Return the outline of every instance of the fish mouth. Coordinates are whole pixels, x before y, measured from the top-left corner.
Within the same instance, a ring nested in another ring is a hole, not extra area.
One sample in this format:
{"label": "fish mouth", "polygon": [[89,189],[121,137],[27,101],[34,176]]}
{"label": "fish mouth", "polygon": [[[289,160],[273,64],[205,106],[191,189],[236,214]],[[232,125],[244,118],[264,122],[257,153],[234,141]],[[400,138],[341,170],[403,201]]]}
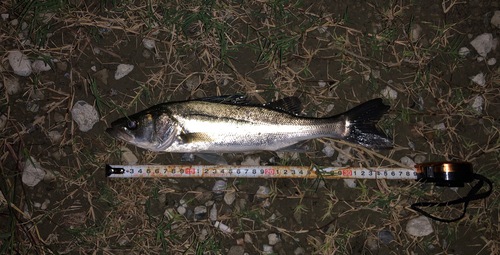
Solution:
{"label": "fish mouth", "polygon": [[106,131],[109,135],[117,139],[127,142],[131,141],[133,138],[132,136],[116,128],[110,128],[106,129]]}

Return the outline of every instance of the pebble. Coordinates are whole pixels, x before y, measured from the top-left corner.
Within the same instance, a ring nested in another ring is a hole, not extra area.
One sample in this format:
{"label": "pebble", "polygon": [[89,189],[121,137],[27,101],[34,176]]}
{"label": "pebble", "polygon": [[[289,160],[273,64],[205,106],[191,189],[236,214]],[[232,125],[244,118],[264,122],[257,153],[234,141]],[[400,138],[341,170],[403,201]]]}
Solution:
{"label": "pebble", "polygon": [[219,229],[224,232],[229,233],[230,233],[233,231],[229,228],[230,227],[224,224],[219,221],[216,221],[214,225],[214,227]]}
{"label": "pebble", "polygon": [[126,64],[119,64],[115,73],[115,80],[118,80],[129,74],[134,68],[134,65]]}
{"label": "pebble", "polygon": [[241,165],[253,165],[257,166],[260,165],[260,159],[261,161],[260,157],[247,156],[246,158],[245,156],[245,160],[241,162]]}
{"label": "pebble", "polygon": [[350,188],[355,188],[357,186],[356,179],[343,179],[346,186]]}
{"label": "pebble", "polygon": [[194,216],[195,220],[199,220],[205,217],[207,213],[207,210],[205,206],[197,206],[196,208],[195,206],[194,212]]}
{"label": "pebble", "polygon": [[27,103],[26,104],[26,110],[34,113],[38,112],[40,107],[39,106],[38,104],[30,102],[29,102]]}
{"label": "pebble", "polygon": [[29,76],[31,73],[31,63],[27,56],[26,55],[19,51],[13,51],[8,54],[8,56],[9,62],[15,74],[19,75],[20,76]]}
{"label": "pebble", "polygon": [[95,47],[94,46],[93,51],[96,55],[98,55],[102,52],[101,51],[99,48]]}
{"label": "pebble", "polygon": [[216,221],[218,217],[217,212],[216,204],[213,204],[213,206],[211,210],[210,209],[210,214],[209,216],[211,221]]}
{"label": "pebble", "polygon": [[[33,207],[38,208],[42,207],[41,206],[41,203],[37,202],[34,202],[33,205]],[[2,201],[0,201],[0,205],[2,205]]]}
{"label": "pebble", "polygon": [[272,233],[268,235],[269,244],[271,245],[275,245],[277,243],[281,241],[281,237],[276,233]]}
{"label": "pebble", "polygon": [[481,86],[483,86],[487,83],[486,82],[483,72],[478,73],[477,75],[469,77],[469,79],[470,79],[475,83]]}
{"label": "pebble", "polygon": [[477,53],[483,57],[486,57],[493,47],[494,42],[493,41],[493,35],[490,33],[483,33],[470,42],[471,45],[476,49]]}
{"label": "pebble", "polygon": [[490,21],[490,23],[494,26],[498,28],[500,28],[500,10],[496,10],[498,11],[495,11]]}
{"label": "pebble", "polygon": [[373,251],[378,249],[379,247],[379,241],[375,238],[371,236],[367,238],[366,242],[366,246],[367,246],[369,250]]}
{"label": "pebble", "polygon": [[416,164],[420,164],[425,162],[426,158],[424,155],[417,155],[416,157],[415,155],[414,161]]}
{"label": "pebble", "polygon": [[476,112],[474,113],[478,114],[481,114],[483,110],[483,107],[485,102],[484,98],[480,95],[479,95],[474,98],[475,99],[471,102],[471,106]]}
{"label": "pebble", "polygon": [[20,80],[16,77],[12,77],[14,78],[6,79],[5,85],[4,83],[7,92],[10,96],[11,95],[15,94],[21,91],[21,87],[19,81]]}
{"label": "pebble", "polygon": [[24,163],[24,170],[22,176],[22,182],[28,186],[32,187],[38,184],[44,177],[46,173],[44,169],[42,169],[39,163],[32,157],[29,158],[31,159],[27,159]]}
{"label": "pebble", "polygon": [[97,67],[96,66],[92,66],[90,69],[95,72],[97,71]]}
{"label": "pebble", "polygon": [[327,157],[331,157],[333,156],[335,151],[332,147],[332,146],[328,144],[324,144],[324,149],[323,147],[322,151]]}
{"label": "pebble", "polygon": [[62,139],[62,135],[59,131],[55,130],[48,132],[48,136],[52,143],[55,144],[61,141]]}
{"label": "pebble", "polygon": [[153,50],[155,47],[155,41],[150,39],[145,38],[144,40],[143,38],[143,45],[146,49],[151,50]]}
{"label": "pebble", "polygon": [[411,40],[414,42],[416,42],[419,38],[422,31],[422,29],[420,25],[418,24],[413,24],[411,31]]}
{"label": "pebble", "polygon": [[208,230],[205,228],[203,228],[199,237],[200,240],[202,241],[206,240],[206,238],[208,235]]}
{"label": "pebble", "polygon": [[124,246],[128,244],[129,240],[125,235],[124,237],[122,237],[117,240],[117,244],[120,246]]}
{"label": "pebble", "polygon": [[318,80],[318,86],[322,88],[326,86],[328,84],[324,81],[320,80],[319,82]]}
{"label": "pebble", "polygon": [[50,183],[57,180],[57,177],[60,173],[57,171],[46,171],[46,173],[43,179],[45,182]]}
{"label": "pebble", "polygon": [[244,236],[244,240],[247,244],[248,243],[252,244],[253,242],[251,235],[247,233],[246,232]]}
{"label": "pebble", "polygon": [[49,204],[50,204],[50,200],[49,199],[45,199],[45,201],[41,204],[40,208],[41,210],[45,210],[47,209]]}
{"label": "pebble", "polygon": [[434,125],[433,129],[442,131],[446,130],[446,127],[444,123],[440,123],[435,125]]}
{"label": "pebble", "polygon": [[121,160],[123,164],[130,165],[136,165],[138,161],[138,159],[130,149],[124,146],[120,148],[122,154],[121,155]]}
{"label": "pebble", "polygon": [[294,251],[294,255],[304,255],[306,251],[305,250],[303,247],[297,247]]}
{"label": "pebble", "polygon": [[495,58],[491,58],[487,60],[487,65],[491,65],[489,66],[495,65],[497,61],[496,60]]}
{"label": "pebble", "polygon": [[5,127],[7,123],[7,116],[3,114],[1,114],[0,117],[0,130],[3,130]]}
{"label": "pebble", "polygon": [[232,246],[229,251],[228,254],[229,255],[243,255],[245,251],[243,247],[241,246]]}
{"label": "pebble", "polygon": [[235,201],[236,197],[236,193],[234,192],[227,192],[224,196],[224,200],[227,205],[230,205]]}
{"label": "pebble", "polygon": [[195,158],[195,155],[191,153],[186,153],[182,155],[181,160],[181,161],[188,162],[194,162]]}
{"label": "pebble", "polygon": [[186,208],[182,206],[180,206],[177,208],[177,212],[182,215],[184,215],[186,212]]}
{"label": "pebble", "polygon": [[275,253],[273,251],[273,247],[269,245],[263,245],[263,253],[266,254],[271,254]]}
{"label": "pebble", "polygon": [[[349,157],[345,155],[344,154],[344,153],[339,153],[337,160],[340,164],[344,165],[348,163],[349,159]],[[350,154],[352,147],[347,147],[342,149],[342,151],[346,152],[345,153],[345,154],[350,155]]]}
{"label": "pebble", "polygon": [[76,102],[73,107],[71,111],[72,115],[72,119],[78,124],[80,131],[85,132],[90,131],[88,130],[92,129],[93,125],[99,121],[98,113],[94,108],[93,106],[89,104],[84,101],[80,100],[80,101]]}
{"label": "pebble", "polygon": [[34,73],[38,73],[51,70],[52,69],[50,65],[49,65],[45,62],[42,60],[35,60],[31,65],[32,70]]}
{"label": "pebble", "polygon": [[217,180],[212,190],[215,194],[221,194],[226,190],[227,182],[223,180]]}
{"label": "pebble", "polygon": [[326,113],[327,113],[331,112],[334,108],[335,107],[334,104],[329,104],[326,109]]}
{"label": "pebble", "polygon": [[212,192],[207,192],[207,190],[202,187],[198,187],[194,190],[196,191],[202,193],[198,195],[197,194],[196,199],[199,203],[204,204],[209,200],[212,198],[213,194]]}
{"label": "pebble", "polygon": [[408,222],[406,226],[406,232],[411,235],[416,237],[420,237],[427,236],[434,232],[434,231],[430,222],[428,218],[424,216],[420,216],[420,217],[413,219],[409,221]]}
{"label": "pebble", "polygon": [[385,86],[387,87],[385,88],[380,92],[383,98],[384,97],[385,99],[389,99],[393,100],[397,99],[397,95],[398,95],[397,91],[396,91],[389,86]]}
{"label": "pebble", "polygon": [[265,186],[259,186],[259,187],[256,193],[256,197],[260,198],[264,198],[267,197],[267,196],[270,192],[270,188],[269,188]]}
{"label": "pebble", "polygon": [[395,239],[393,237],[392,235],[389,231],[383,230],[377,234],[378,239],[383,243],[386,244],[388,244]]}
{"label": "pebble", "polygon": [[401,163],[411,168],[413,168],[414,167],[416,163],[410,158],[406,156],[405,156],[400,159],[400,161]]}
{"label": "pebble", "polygon": [[201,81],[201,77],[197,75],[191,75],[190,77],[186,79],[185,83],[185,87],[190,91],[192,91],[194,90],[200,85]]}
{"label": "pebble", "polygon": [[0,14],[0,15],[3,21],[7,21],[8,18],[9,20],[9,14],[7,13],[4,13]]}
{"label": "pebble", "polygon": [[459,55],[465,57],[470,55],[470,50],[466,47],[461,47],[458,52]]}

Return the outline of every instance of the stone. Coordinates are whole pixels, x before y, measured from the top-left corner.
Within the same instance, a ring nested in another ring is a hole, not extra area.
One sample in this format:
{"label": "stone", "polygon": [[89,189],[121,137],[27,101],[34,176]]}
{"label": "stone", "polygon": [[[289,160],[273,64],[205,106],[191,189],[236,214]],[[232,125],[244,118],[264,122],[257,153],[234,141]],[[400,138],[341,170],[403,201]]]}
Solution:
{"label": "stone", "polygon": [[205,206],[196,206],[194,210],[194,214],[195,220],[199,220],[205,217],[207,213],[207,210]]}
{"label": "stone", "polygon": [[366,242],[366,246],[367,246],[369,250],[373,251],[378,249],[379,247],[379,241],[373,237],[371,236],[367,238]]}
{"label": "stone", "polygon": [[55,130],[51,131],[49,131],[48,134],[49,139],[51,140],[52,144],[55,144],[61,141],[62,139],[62,135],[59,131]]}
{"label": "stone", "polygon": [[322,88],[323,88],[328,84],[324,81],[320,80],[319,82],[318,80],[318,86]]}
{"label": "stone", "polygon": [[350,188],[355,188],[357,186],[356,179],[343,179],[346,186]]}
{"label": "stone", "polygon": [[241,162],[241,165],[256,165],[256,166],[260,165],[260,157],[247,156],[243,162]]}
{"label": "stone", "polygon": [[392,235],[389,231],[383,230],[377,234],[378,239],[383,243],[387,245],[388,244],[395,239],[393,237]]}
{"label": "stone", "polygon": [[138,159],[130,149],[126,147],[122,147],[120,148],[121,152],[121,160],[123,164],[128,165],[136,165],[138,161]]}
{"label": "stone", "polygon": [[48,182],[46,183],[50,183],[53,182],[57,180],[57,177],[60,173],[57,171],[46,171],[46,173],[43,179],[43,181]]}
{"label": "stone", "polygon": [[233,231],[229,228],[230,227],[224,224],[219,221],[216,221],[214,225],[214,227],[219,229],[224,232],[229,233],[230,233]]}
{"label": "stone", "polygon": [[411,168],[413,168],[414,167],[416,163],[410,158],[406,156],[405,156],[400,159],[400,161],[401,163]]}
{"label": "stone", "polygon": [[9,18],[9,14],[7,13],[4,13],[0,14],[0,15],[3,21],[7,21]]}
{"label": "stone", "polygon": [[487,83],[486,82],[483,72],[478,73],[477,75],[469,77],[473,82],[481,86],[483,86]]}
{"label": "stone", "polygon": [[497,61],[496,60],[495,58],[491,58],[487,60],[487,65],[491,65],[489,66],[495,65]]}
{"label": "stone", "polygon": [[488,53],[492,50],[494,42],[493,41],[493,35],[490,33],[483,33],[470,42],[470,43],[476,50],[479,55],[483,57],[486,57]]}
{"label": "stone", "polygon": [[213,193],[218,194],[222,194],[225,189],[226,191],[227,182],[223,180],[217,180],[213,188],[212,189]]}
{"label": "stone", "polygon": [[442,131],[446,130],[446,127],[444,123],[440,123],[435,125],[434,124],[433,129]]}
{"label": "stone", "polygon": [[236,193],[234,192],[227,192],[224,196],[224,200],[227,205],[230,205],[235,201],[236,197]]}
{"label": "stone", "polygon": [[322,151],[327,157],[331,157],[333,156],[335,151],[332,147],[332,146],[328,144],[324,144],[324,149],[323,147]]}
{"label": "stone", "polygon": [[24,163],[24,170],[22,176],[22,182],[28,186],[32,187],[37,185],[41,180],[43,180],[46,173],[44,169],[42,169],[40,165],[34,158],[30,156],[30,159],[27,159]]}
{"label": "stone", "polygon": [[38,73],[51,70],[52,69],[51,66],[44,61],[42,60],[35,60],[31,65],[32,72],[37,73]]}
{"label": "stone", "polygon": [[265,186],[259,186],[259,187],[256,193],[256,197],[260,198],[264,198],[267,197],[267,196],[270,192],[270,188],[269,188]]}
{"label": "stone", "polygon": [[26,110],[31,112],[35,113],[39,111],[39,105],[35,103],[29,102],[27,103],[26,104]]}
{"label": "stone", "polygon": [[195,158],[195,155],[192,153],[186,153],[182,155],[181,160],[181,161],[188,162],[194,162]]}
{"label": "stone", "polygon": [[247,243],[252,244],[253,242],[251,235],[249,233],[245,233],[244,238],[245,243]]}
{"label": "stone", "polygon": [[31,73],[31,63],[27,56],[26,55],[19,51],[13,51],[8,54],[8,56],[9,62],[15,74],[19,75],[20,76],[29,76]]}
{"label": "stone", "polygon": [[206,240],[206,238],[208,235],[208,230],[205,228],[203,228],[199,237],[200,240],[202,241]]}
{"label": "stone", "polygon": [[411,31],[411,40],[414,42],[416,42],[419,38],[421,34],[422,30],[421,26],[418,24],[413,24]]}
{"label": "stone", "polygon": [[491,25],[496,26],[494,27],[500,28],[500,10],[498,10],[494,12],[492,17],[490,21]]}
{"label": "stone", "polygon": [[209,216],[210,220],[215,221],[216,221],[218,217],[217,213],[218,215],[217,211],[216,204],[213,204],[213,206],[211,210],[210,209],[210,214]]}
{"label": "stone", "polygon": [[473,110],[474,108],[475,114],[480,114],[482,113],[485,101],[483,97],[480,95],[479,95],[474,98],[475,99],[471,102],[471,106]]}
{"label": "stone", "polygon": [[266,254],[271,254],[275,253],[273,251],[273,247],[269,245],[263,245],[263,253]]}
{"label": "stone", "polygon": [[118,80],[129,74],[134,68],[134,65],[126,64],[119,64],[115,73],[115,80]]}
{"label": "stone", "polygon": [[306,252],[304,248],[302,247],[297,247],[294,251],[294,255],[305,255],[305,251]]}
{"label": "stone", "polygon": [[153,50],[155,47],[155,41],[150,39],[145,38],[144,40],[143,38],[143,45],[146,49],[151,50]]}
{"label": "stone", "polygon": [[201,81],[201,77],[198,75],[192,75],[188,77],[184,83],[186,88],[190,91],[192,91],[194,90],[200,85]]}
{"label": "stone", "polygon": [[72,119],[78,124],[80,131],[85,132],[90,131],[88,130],[92,129],[93,125],[99,121],[99,118],[98,113],[94,108],[93,106],[89,104],[84,101],[80,100],[74,104],[72,109],[71,111],[72,115]]}
{"label": "stone", "polygon": [[229,255],[243,255],[245,251],[243,247],[238,245],[236,246],[232,246],[229,251],[228,254]]}
{"label": "stone", "polygon": [[124,237],[120,237],[117,241],[118,246],[124,246],[128,244],[129,240],[125,235]]}
{"label": "stone", "polygon": [[49,199],[45,199],[45,201],[41,204],[40,208],[41,210],[45,210],[47,209],[49,204],[50,204],[50,200]]}
{"label": "stone", "polygon": [[183,206],[179,206],[177,209],[177,211],[179,214],[184,215],[186,212],[186,208]]}
{"label": "stone", "polygon": [[463,57],[469,56],[470,54],[470,50],[466,47],[461,47],[458,52],[459,55]]}
{"label": "stone", "polygon": [[281,237],[276,233],[272,233],[268,235],[268,240],[270,245],[274,245],[279,242],[281,241]]}
{"label": "stone", "polygon": [[397,91],[396,91],[389,86],[385,86],[387,87],[385,88],[380,92],[383,98],[393,100],[397,99],[397,95],[398,95]]}
{"label": "stone", "polygon": [[21,91],[21,87],[19,81],[20,80],[16,77],[15,77],[8,79],[6,77],[5,87],[8,94],[11,95],[16,94]]}
{"label": "stone", "polygon": [[6,115],[2,114],[0,116],[0,131],[4,131],[2,130],[6,127],[7,121],[8,120]]}
{"label": "stone", "polygon": [[101,82],[105,85],[108,85],[109,71],[107,69],[103,69],[93,74],[92,76],[96,79]]}
{"label": "stone", "polygon": [[434,232],[434,231],[430,222],[428,218],[424,216],[421,216],[416,218],[409,221],[408,222],[406,226],[406,232],[411,235],[416,237],[420,237],[427,236]]}

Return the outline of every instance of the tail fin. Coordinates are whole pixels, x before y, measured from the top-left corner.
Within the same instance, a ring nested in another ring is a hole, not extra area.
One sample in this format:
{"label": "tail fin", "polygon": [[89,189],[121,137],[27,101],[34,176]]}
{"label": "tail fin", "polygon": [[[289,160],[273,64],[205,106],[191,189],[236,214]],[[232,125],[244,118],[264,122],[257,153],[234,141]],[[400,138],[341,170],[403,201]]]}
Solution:
{"label": "tail fin", "polygon": [[359,144],[365,147],[377,149],[389,149],[393,147],[392,140],[377,128],[376,124],[380,119],[388,110],[390,106],[383,104],[382,99],[378,98],[366,102],[350,110],[343,114],[350,123],[349,130],[350,128],[350,134],[344,139],[347,141],[352,143]]}

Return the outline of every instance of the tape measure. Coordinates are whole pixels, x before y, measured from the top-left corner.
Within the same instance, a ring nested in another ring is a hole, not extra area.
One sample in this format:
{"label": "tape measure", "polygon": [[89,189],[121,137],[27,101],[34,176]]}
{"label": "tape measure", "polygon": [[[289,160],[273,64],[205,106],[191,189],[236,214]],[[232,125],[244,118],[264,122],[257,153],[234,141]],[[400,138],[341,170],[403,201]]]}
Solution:
{"label": "tape measure", "polygon": [[112,178],[203,178],[205,177],[216,178],[306,178],[315,179],[321,177],[327,179],[386,179],[399,180],[403,179],[414,180],[429,182],[434,182],[438,185],[459,187],[472,180],[472,165],[467,162],[434,162],[416,165],[414,169],[400,168],[380,168],[376,167],[372,168],[356,167],[335,167],[319,168],[299,166],[253,166],[209,165],[106,165],[106,176]]}

